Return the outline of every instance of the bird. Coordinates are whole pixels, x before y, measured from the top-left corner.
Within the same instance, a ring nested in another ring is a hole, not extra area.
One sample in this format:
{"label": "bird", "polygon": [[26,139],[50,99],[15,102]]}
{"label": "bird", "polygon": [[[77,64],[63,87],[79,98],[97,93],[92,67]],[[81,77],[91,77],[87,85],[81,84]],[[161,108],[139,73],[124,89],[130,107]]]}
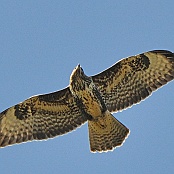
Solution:
{"label": "bird", "polygon": [[156,90],[174,79],[174,53],[166,50],[153,50],[125,58],[122,59],[104,71],[92,76],[87,76],[80,64],[77,65],[70,75],[70,81],[68,86],[63,89],[47,94],[43,94],[30,97],[24,101],[9,108],[0,113],[0,148],[15,144],[36,140],[44,140],[62,135],[72,131],[86,123],[88,123],[88,132],[91,152],[103,152],[112,151],[117,147],[121,146],[130,133],[130,130],[113,116],[113,114],[128,108],[136,104],[150,96]]}

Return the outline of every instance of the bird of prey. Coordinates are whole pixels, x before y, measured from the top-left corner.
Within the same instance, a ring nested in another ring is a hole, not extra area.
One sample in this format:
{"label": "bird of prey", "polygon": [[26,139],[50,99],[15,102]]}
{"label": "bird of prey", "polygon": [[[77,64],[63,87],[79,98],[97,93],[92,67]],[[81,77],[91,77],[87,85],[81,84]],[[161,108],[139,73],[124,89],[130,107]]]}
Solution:
{"label": "bird of prey", "polygon": [[112,114],[114,112],[120,111],[129,107],[139,102],[149,96],[154,91],[165,84],[174,79],[174,53],[164,50],[154,50],[137,55],[122,59],[111,67],[96,75],[92,76],[86,76],[81,66],[79,65],[74,69],[70,77],[70,81],[69,86],[64,89],[52,93],[34,96],[16,105],[11,107],[0,113],[0,147],[4,147],[10,145],[35,140],[41,140],[55,137],[67,133],[88,122],[90,148],[91,152],[102,152],[110,151],[122,144],[129,134],[129,129],[116,119]]}

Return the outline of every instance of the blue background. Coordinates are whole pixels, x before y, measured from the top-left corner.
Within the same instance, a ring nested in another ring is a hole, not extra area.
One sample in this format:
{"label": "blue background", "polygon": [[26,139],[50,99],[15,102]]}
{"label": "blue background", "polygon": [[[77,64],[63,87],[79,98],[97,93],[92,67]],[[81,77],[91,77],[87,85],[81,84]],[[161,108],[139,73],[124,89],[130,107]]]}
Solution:
{"label": "blue background", "polygon": [[[131,1],[121,0],[96,1],[90,0],[86,1],[82,0],[51,1],[41,0],[20,1],[0,0],[0,99],[0,111],[1,111],[33,95],[47,93],[64,88],[69,84],[69,76],[76,65],[80,63],[87,75],[93,75],[107,68],[122,58],[155,49],[166,49],[174,51],[174,1],[170,0],[166,1],[149,0],[143,1],[135,0]],[[0,171],[4,174],[16,174],[23,173],[27,174],[36,173],[65,173],[87,174],[104,173],[120,173],[124,174],[147,173],[160,174],[174,172],[174,150],[173,152],[174,140],[173,134],[174,114],[174,82],[171,83],[155,92],[152,96],[145,101],[125,111],[114,114],[115,117],[127,126],[131,130],[131,134],[122,147],[118,148],[112,152],[91,154],[89,150],[87,124],[69,134],[47,141],[26,143],[0,149]]]}

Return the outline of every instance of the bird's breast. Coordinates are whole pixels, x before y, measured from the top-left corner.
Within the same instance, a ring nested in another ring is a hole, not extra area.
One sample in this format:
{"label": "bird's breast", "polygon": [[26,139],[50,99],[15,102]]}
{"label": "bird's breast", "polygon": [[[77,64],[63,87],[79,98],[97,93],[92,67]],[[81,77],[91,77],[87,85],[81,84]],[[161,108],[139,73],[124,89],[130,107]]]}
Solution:
{"label": "bird's breast", "polygon": [[86,112],[93,117],[97,117],[101,115],[101,108],[100,101],[98,101],[98,100],[93,93],[88,93],[86,90],[83,94],[81,99],[84,107],[85,111]]}
{"label": "bird's breast", "polygon": [[101,96],[100,95],[100,94],[96,87],[92,81],[92,79],[90,78],[84,80],[83,78],[78,78],[75,80],[71,80],[70,85],[70,90],[75,98],[77,99],[78,105],[83,111],[94,118],[101,116],[102,114],[106,109],[105,105]]}

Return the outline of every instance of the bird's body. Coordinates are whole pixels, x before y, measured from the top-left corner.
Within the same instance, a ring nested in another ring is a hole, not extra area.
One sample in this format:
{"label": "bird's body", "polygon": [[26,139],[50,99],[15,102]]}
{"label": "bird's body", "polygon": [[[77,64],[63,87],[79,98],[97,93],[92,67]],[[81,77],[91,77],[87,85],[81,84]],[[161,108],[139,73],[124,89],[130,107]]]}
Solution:
{"label": "bird's body", "polygon": [[79,64],[70,75],[70,85],[64,89],[49,94],[45,94],[32,97],[16,105],[11,107],[0,113],[0,147],[4,147],[10,145],[35,140],[41,140],[50,138],[70,132],[88,121],[88,123],[90,146],[92,152],[101,152],[111,150],[122,144],[129,133],[129,129],[117,120],[112,114],[112,112],[116,112],[127,108],[139,102],[149,96],[154,91],[174,79],[174,53],[163,50],[157,50],[155,51],[151,51],[123,59],[104,71],[94,76],[86,76]]}
{"label": "bird's body", "polygon": [[70,90],[73,95],[77,100],[77,103],[79,103],[79,106],[87,115],[92,116],[93,116],[93,119],[98,117],[101,116],[104,111],[106,111],[106,107],[98,90],[93,82],[91,77],[87,77],[84,73],[79,64],[74,70],[70,78]]}
{"label": "bird's body", "polygon": [[129,133],[129,129],[127,128],[114,118],[110,112],[108,111],[106,106],[102,98],[100,93],[97,88],[93,82],[92,78],[85,75],[82,68],[81,68],[79,64],[74,70],[70,78],[70,90],[76,99],[77,103],[79,107],[83,112],[84,115],[88,120],[89,135],[91,151],[93,152],[97,151],[101,152],[104,151],[113,150],[114,147],[121,145],[124,140],[128,135]]}

